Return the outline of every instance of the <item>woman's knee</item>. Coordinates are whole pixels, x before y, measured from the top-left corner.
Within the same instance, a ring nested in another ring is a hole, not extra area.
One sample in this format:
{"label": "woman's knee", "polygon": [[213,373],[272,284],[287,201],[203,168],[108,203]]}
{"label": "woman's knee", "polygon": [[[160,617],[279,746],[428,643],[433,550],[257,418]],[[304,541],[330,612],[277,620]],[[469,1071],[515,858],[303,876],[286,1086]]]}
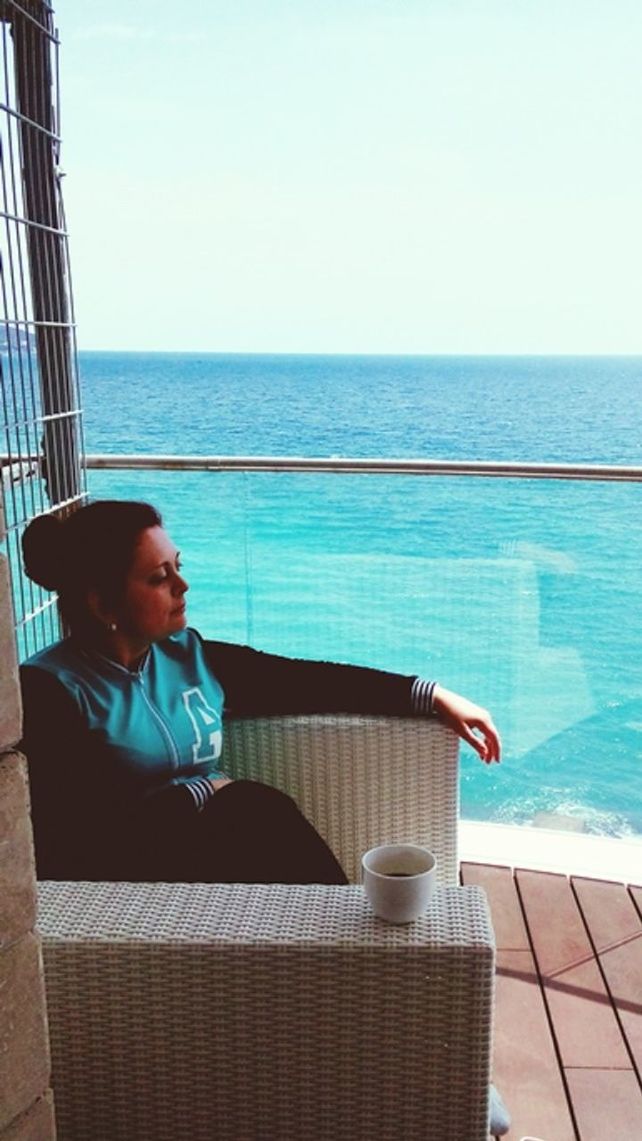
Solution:
{"label": "woman's knee", "polygon": [[233,802],[249,807],[264,808],[271,811],[298,811],[297,805],[291,796],[273,786],[257,781],[241,779],[233,781],[217,792],[211,800],[218,801],[222,808],[224,799],[227,806],[231,806]]}

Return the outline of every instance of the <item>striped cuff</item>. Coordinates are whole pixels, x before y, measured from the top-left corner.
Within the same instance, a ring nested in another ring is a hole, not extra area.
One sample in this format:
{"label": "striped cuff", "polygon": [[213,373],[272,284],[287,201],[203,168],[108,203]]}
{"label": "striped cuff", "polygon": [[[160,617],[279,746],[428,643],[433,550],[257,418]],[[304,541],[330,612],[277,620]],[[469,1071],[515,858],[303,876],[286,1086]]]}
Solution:
{"label": "striped cuff", "polygon": [[412,683],[411,692],[411,704],[413,713],[424,716],[434,716],[433,700],[434,696],[434,691],[437,683],[416,677]]}
{"label": "striped cuff", "polygon": [[188,790],[192,798],[197,809],[201,810],[213,795],[215,791],[208,778],[204,777],[195,777],[183,782],[183,786]]}

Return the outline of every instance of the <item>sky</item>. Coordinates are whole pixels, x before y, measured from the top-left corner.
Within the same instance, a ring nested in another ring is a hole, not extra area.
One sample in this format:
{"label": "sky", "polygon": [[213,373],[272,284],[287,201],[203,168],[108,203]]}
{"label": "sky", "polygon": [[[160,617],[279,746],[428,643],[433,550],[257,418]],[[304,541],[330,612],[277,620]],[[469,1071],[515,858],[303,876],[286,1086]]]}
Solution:
{"label": "sky", "polygon": [[195,0],[187,6],[166,0],[57,0],[54,13],[60,36],[62,164],[80,349],[324,353],[642,353],[642,4],[637,0]]}

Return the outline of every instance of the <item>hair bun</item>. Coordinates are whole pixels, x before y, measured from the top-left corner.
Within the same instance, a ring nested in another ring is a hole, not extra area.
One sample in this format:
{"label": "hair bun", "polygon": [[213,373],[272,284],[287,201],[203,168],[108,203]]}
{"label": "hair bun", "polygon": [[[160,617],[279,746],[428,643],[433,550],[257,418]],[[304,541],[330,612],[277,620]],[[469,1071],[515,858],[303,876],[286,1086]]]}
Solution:
{"label": "hair bun", "polygon": [[35,518],[26,528],[22,538],[22,546],[25,572],[30,579],[48,590],[59,590],[64,576],[64,524],[54,515],[49,514]]}

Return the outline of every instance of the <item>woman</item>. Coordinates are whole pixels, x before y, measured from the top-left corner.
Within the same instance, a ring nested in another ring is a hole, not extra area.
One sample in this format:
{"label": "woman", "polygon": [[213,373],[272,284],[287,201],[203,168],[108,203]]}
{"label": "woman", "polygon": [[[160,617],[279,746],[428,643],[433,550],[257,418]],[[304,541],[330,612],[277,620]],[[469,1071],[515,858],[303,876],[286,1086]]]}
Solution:
{"label": "woman", "polygon": [[189,586],[181,573],[180,557],[153,506],[136,502],[96,501],[61,521],[52,515],[36,518],[24,532],[23,547],[26,573],[44,588],[57,590],[69,637],[32,657],[22,668],[25,750],[29,763],[37,865],[39,878],[264,882],[347,882],[333,854],[287,796],[255,781],[231,781],[220,770],[223,714],[257,715],[333,712],[436,716],[472,745],[486,764],[500,760],[499,736],[487,712],[433,682],[360,667],[285,658],[256,651],[248,647],[206,640],[186,625],[185,596]]}

